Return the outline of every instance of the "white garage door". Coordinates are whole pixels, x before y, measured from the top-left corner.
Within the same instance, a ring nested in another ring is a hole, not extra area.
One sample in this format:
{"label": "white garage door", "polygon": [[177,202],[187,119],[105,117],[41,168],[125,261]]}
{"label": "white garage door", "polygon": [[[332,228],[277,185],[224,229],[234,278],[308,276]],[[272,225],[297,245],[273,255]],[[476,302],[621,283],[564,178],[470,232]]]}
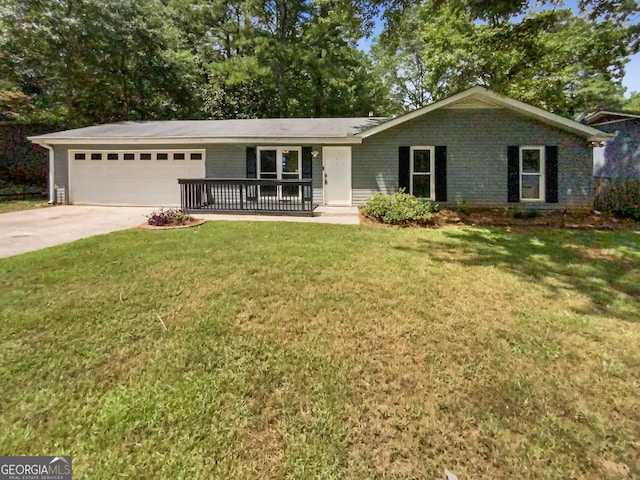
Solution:
{"label": "white garage door", "polygon": [[205,178],[205,150],[175,150],[104,151],[76,150],[69,153],[69,202],[76,204],[161,206],[180,206],[180,188],[177,178]]}

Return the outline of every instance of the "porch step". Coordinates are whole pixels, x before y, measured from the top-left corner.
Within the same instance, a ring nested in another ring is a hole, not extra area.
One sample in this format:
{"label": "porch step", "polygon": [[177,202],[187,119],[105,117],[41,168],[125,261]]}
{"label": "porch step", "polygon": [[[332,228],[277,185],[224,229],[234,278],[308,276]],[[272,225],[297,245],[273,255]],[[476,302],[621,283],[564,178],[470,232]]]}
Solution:
{"label": "porch step", "polygon": [[314,216],[359,216],[358,207],[349,207],[327,206],[317,206],[313,212]]}

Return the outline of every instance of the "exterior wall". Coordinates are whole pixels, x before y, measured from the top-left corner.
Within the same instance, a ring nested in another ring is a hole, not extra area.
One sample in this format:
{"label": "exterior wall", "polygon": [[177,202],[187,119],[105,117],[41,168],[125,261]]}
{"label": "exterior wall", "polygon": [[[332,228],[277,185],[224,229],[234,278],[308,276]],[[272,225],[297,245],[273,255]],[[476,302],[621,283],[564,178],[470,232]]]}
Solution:
{"label": "exterior wall", "polygon": [[[246,147],[277,146],[281,145],[259,144],[215,144],[206,146],[206,173],[208,177],[223,178],[246,178]],[[322,146],[318,145],[312,145],[313,150],[319,152],[318,156],[312,159],[312,174],[313,202],[318,205],[322,204],[323,197],[322,172]],[[309,146],[306,144],[302,143],[298,145],[286,145],[289,146]]]}
{"label": "exterior wall", "polygon": [[[206,149],[206,160],[205,165],[207,177],[228,178],[246,178],[246,146],[268,146],[268,144],[255,145],[243,144],[213,144],[205,145],[199,144],[173,145],[169,144],[149,145],[120,145],[96,144],[94,145],[54,145],[55,163],[55,175],[54,182],[57,188],[64,188],[67,192],[66,198],[69,199],[69,150],[108,150],[112,148],[116,150],[135,150],[144,151],[146,146],[149,150],[176,149]],[[315,145],[311,147],[320,153],[313,160],[312,169],[313,203],[322,205],[323,195],[322,172],[322,145]],[[303,143],[298,146],[308,146]]]}
{"label": "exterior wall", "polygon": [[361,145],[354,145],[352,150],[353,186],[353,204],[363,204],[374,192],[394,193],[398,188],[398,150],[400,146],[428,146],[442,145],[447,147],[447,203],[452,204],[465,201],[470,205],[483,206],[504,206],[527,205],[507,203],[507,146],[512,145],[557,145],[559,149],[558,168],[559,200],[557,204],[531,203],[539,208],[589,207],[592,203],[594,190],[592,174],[592,151],[585,139],[518,115],[504,109],[440,109],[365,139]]}
{"label": "exterior wall", "polygon": [[615,134],[614,138],[606,142],[605,146],[594,149],[594,163],[593,176],[603,178],[629,178],[640,179],[640,119],[633,119],[625,121],[601,125],[594,125],[594,127],[605,132]]}

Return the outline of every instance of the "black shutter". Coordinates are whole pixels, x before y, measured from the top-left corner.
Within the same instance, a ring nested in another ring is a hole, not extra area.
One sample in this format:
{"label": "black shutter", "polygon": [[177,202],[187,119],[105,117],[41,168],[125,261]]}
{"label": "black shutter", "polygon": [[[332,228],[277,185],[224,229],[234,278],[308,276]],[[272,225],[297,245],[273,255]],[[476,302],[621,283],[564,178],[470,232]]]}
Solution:
{"label": "black shutter", "polygon": [[435,146],[435,162],[434,166],[435,184],[435,201],[447,202],[447,151],[446,146]]}
{"label": "black shutter", "polygon": [[246,178],[257,178],[257,151],[256,147],[246,147]]}
{"label": "black shutter", "polygon": [[[253,179],[257,178],[257,151],[256,147],[246,147],[246,179]],[[247,200],[257,200],[257,186],[247,186]]]}
{"label": "black shutter", "polygon": [[[312,147],[306,146],[302,148],[302,179],[312,179],[312,166],[313,160],[312,151]],[[303,187],[303,196],[304,200],[311,200],[312,196],[312,188]]]}
{"label": "black shutter", "polygon": [[519,153],[519,146],[508,146],[507,156],[508,162],[508,202],[520,202],[520,196]]}
{"label": "black shutter", "polygon": [[547,203],[558,203],[558,146],[545,146],[545,198]]}
{"label": "black shutter", "polygon": [[399,182],[398,180],[399,189],[404,189],[405,193],[410,193],[410,147],[406,146],[400,146],[399,149]]}

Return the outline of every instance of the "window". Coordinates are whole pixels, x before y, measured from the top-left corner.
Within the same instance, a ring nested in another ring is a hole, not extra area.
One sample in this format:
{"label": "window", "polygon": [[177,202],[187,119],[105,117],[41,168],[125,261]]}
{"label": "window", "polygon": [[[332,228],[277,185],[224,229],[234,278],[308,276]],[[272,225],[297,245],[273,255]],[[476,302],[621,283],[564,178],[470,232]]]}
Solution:
{"label": "window", "polygon": [[79,161],[90,160],[99,161],[105,159],[114,163],[120,160],[131,161],[141,160],[146,161],[156,160],[163,161],[167,161],[171,159],[184,161],[188,158],[204,161],[205,157],[205,151],[193,149],[177,150],[155,150],[151,149],[142,151],[138,150],[120,150],[114,149],[112,150],[87,150],[83,151],[73,150],[69,151],[69,159]]}
{"label": "window", "polygon": [[520,147],[520,199],[523,201],[544,201],[545,183],[544,173],[545,169],[545,147],[533,146]]}
{"label": "window", "polygon": [[411,147],[410,182],[410,193],[415,196],[424,198],[433,199],[434,193],[434,152],[435,148],[431,145],[426,147]]}
{"label": "window", "polygon": [[[302,159],[302,151],[301,147],[258,147],[258,179],[269,179],[296,180],[302,178],[302,171],[301,167]],[[272,186],[260,186],[260,196],[294,197],[299,195],[301,188],[297,185],[285,185],[280,188],[274,185]]]}

